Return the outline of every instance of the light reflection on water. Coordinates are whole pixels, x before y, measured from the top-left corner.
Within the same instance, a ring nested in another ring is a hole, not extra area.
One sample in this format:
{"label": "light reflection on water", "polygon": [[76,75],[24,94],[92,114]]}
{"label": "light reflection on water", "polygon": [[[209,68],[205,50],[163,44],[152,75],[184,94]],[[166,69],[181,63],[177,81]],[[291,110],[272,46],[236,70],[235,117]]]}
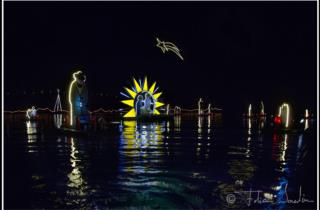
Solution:
{"label": "light reflection on water", "polygon": [[63,122],[63,115],[61,114],[54,114],[54,123],[55,127],[60,128],[62,126]]}
{"label": "light reflection on water", "polygon": [[27,149],[28,152],[30,153],[37,152],[38,147],[36,146],[37,138],[37,133],[38,135],[37,128],[37,123],[33,121],[27,121],[26,123],[28,144]]}
{"label": "light reflection on water", "polygon": [[[38,122],[26,122],[26,141],[20,136],[11,135],[6,141],[6,158],[11,164],[7,171],[8,175],[17,174],[17,170],[24,172],[19,176],[30,181],[18,182],[25,190],[21,192],[27,201],[19,203],[7,199],[7,207],[33,208],[161,208],[220,208],[248,208],[244,196],[238,196],[236,204],[228,204],[225,199],[228,194],[251,188],[262,190],[265,199],[286,199],[286,189],[295,192],[299,186],[308,184],[308,180],[303,180],[295,175],[301,165],[308,164],[303,161],[309,148],[306,142],[305,135],[301,133],[297,134],[283,133],[284,134],[262,132],[266,121],[246,120],[242,130],[230,130],[219,127],[214,117],[183,118],[177,115],[173,121],[156,123],[138,123],[134,121],[125,121],[111,128],[114,133],[90,137],[55,135],[51,134],[37,134]],[[265,204],[250,206],[250,208],[286,208],[287,204],[271,205]],[[19,192],[15,191],[16,187],[11,187],[8,194],[19,196]],[[8,181],[10,186],[16,186],[16,180]],[[54,117],[54,123],[61,122]],[[308,196],[314,198],[312,194]]]}
{"label": "light reflection on water", "polygon": [[68,175],[69,181],[67,185],[70,189],[68,192],[69,195],[78,196],[84,196],[85,194],[85,188],[86,182],[83,178],[83,176],[81,170],[81,160],[82,159],[78,158],[79,153],[76,147],[76,144],[74,138],[71,137],[70,140],[70,145],[71,149],[70,154],[70,161],[72,169],[72,170]]}
{"label": "light reflection on water", "polygon": [[166,128],[166,123],[157,124],[159,123],[138,124],[134,121],[125,121],[119,126],[120,132],[120,139],[119,148],[120,162],[119,166],[120,172],[145,173],[156,173],[160,171],[154,170],[148,166],[151,164],[156,164],[162,161],[161,157],[165,154],[165,144],[163,139],[165,138],[163,134]]}

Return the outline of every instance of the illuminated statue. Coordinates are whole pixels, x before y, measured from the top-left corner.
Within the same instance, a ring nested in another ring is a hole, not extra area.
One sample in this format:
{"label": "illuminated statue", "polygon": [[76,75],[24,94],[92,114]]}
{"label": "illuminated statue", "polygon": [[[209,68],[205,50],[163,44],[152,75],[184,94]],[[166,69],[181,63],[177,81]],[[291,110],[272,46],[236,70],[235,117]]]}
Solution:
{"label": "illuminated statue", "polygon": [[131,108],[124,116],[124,118],[133,118],[143,116],[147,116],[158,115],[161,113],[156,109],[159,107],[163,106],[164,104],[158,101],[159,98],[162,93],[162,92],[157,93],[156,83],[155,81],[149,89],[148,86],[147,78],[146,77],[142,86],[141,82],[140,84],[133,78],[134,83],[134,87],[131,88],[133,89],[125,88],[125,89],[129,95],[126,94],[121,92],[122,93],[120,94],[130,99],[120,101],[123,103],[130,106]]}
{"label": "illuminated statue", "polygon": [[75,128],[77,120],[80,124],[84,124],[88,122],[89,121],[88,116],[87,104],[88,100],[88,91],[85,83],[86,81],[86,76],[80,71],[76,71],[78,72],[73,73],[73,79],[70,84],[69,89],[68,98],[69,104],[69,108],[70,126]]}
{"label": "illuminated statue", "polygon": [[181,113],[181,108],[179,106],[175,106],[174,111],[174,115],[180,115]]}
{"label": "illuminated statue", "polygon": [[31,109],[27,109],[26,114],[27,119],[30,120],[35,119],[37,116],[37,111],[33,105]]}

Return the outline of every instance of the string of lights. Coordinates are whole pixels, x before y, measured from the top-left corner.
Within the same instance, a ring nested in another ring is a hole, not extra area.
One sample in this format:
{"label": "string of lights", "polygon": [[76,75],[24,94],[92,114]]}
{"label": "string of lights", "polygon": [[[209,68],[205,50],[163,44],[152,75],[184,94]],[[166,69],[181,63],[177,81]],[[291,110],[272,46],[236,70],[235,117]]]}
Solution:
{"label": "string of lights", "polygon": [[[106,113],[119,112],[123,112],[126,110],[122,109],[110,109],[98,108],[98,109],[91,111],[88,112],[91,113],[95,113],[102,112]],[[25,110],[4,110],[4,113],[12,113],[10,114],[19,113],[24,113],[28,110],[27,109]],[[47,111],[53,113],[58,113],[53,110],[49,108],[38,108],[35,110],[40,111]],[[181,111],[190,112],[194,112],[198,110],[199,109],[180,109]],[[67,113],[70,111],[62,109],[60,109],[62,110],[58,112],[61,112]],[[215,110],[220,111],[223,109],[215,108],[211,108],[211,110]],[[208,110],[209,109],[205,109],[204,112],[207,112]],[[169,109],[172,111],[174,111],[174,109]]]}

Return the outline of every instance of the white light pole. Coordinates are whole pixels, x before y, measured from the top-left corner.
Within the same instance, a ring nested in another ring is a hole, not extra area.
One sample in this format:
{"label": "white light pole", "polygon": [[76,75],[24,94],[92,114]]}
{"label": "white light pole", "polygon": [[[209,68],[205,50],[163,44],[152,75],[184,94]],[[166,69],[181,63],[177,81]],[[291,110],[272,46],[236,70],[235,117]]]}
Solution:
{"label": "white light pole", "polygon": [[201,97],[198,102],[198,115],[201,115],[202,113],[201,108],[201,104],[203,101]]}
{"label": "white light pole", "polygon": [[261,103],[261,109],[260,114],[263,115],[264,115],[264,104],[262,100]]}

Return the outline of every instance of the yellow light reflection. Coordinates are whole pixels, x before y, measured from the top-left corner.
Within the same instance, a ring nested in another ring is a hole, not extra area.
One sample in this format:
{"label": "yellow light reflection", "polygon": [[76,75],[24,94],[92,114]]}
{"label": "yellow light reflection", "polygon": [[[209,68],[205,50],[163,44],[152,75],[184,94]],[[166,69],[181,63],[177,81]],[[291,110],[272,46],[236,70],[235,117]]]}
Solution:
{"label": "yellow light reflection", "polygon": [[[27,133],[28,143],[32,143],[36,142],[37,138],[37,123],[32,121],[27,121],[26,124],[27,129]],[[29,152],[33,151],[34,150],[29,150]]]}
{"label": "yellow light reflection", "polygon": [[286,152],[288,147],[287,144],[288,138],[288,134],[284,134],[284,140],[282,146],[282,154],[280,158],[280,161],[281,159],[283,165],[287,164],[286,163],[285,160],[286,162],[285,155],[286,157]]}
{"label": "yellow light reflection", "polygon": [[174,131],[176,132],[180,132],[181,130],[181,115],[175,115],[174,118]]}
{"label": "yellow light reflection", "polygon": [[[123,121],[121,125],[120,133],[121,131],[119,149],[120,155],[120,159],[125,161],[120,163],[120,170],[125,172],[134,173],[157,173],[157,170],[150,170],[150,164],[154,162],[158,163],[161,162],[161,157],[165,154],[164,137],[163,133],[164,133],[168,125],[164,123],[137,123],[137,121]],[[139,160],[137,163],[137,158]]]}
{"label": "yellow light reflection", "polygon": [[69,180],[68,185],[68,186],[70,189],[68,192],[68,194],[78,196],[83,196],[87,193],[85,192],[86,186],[86,182],[83,177],[81,170],[80,165],[81,160],[77,157],[79,152],[77,150],[74,138],[71,137],[70,142],[70,150],[71,148],[70,155],[70,161],[72,169],[72,170],[68,175]]}

